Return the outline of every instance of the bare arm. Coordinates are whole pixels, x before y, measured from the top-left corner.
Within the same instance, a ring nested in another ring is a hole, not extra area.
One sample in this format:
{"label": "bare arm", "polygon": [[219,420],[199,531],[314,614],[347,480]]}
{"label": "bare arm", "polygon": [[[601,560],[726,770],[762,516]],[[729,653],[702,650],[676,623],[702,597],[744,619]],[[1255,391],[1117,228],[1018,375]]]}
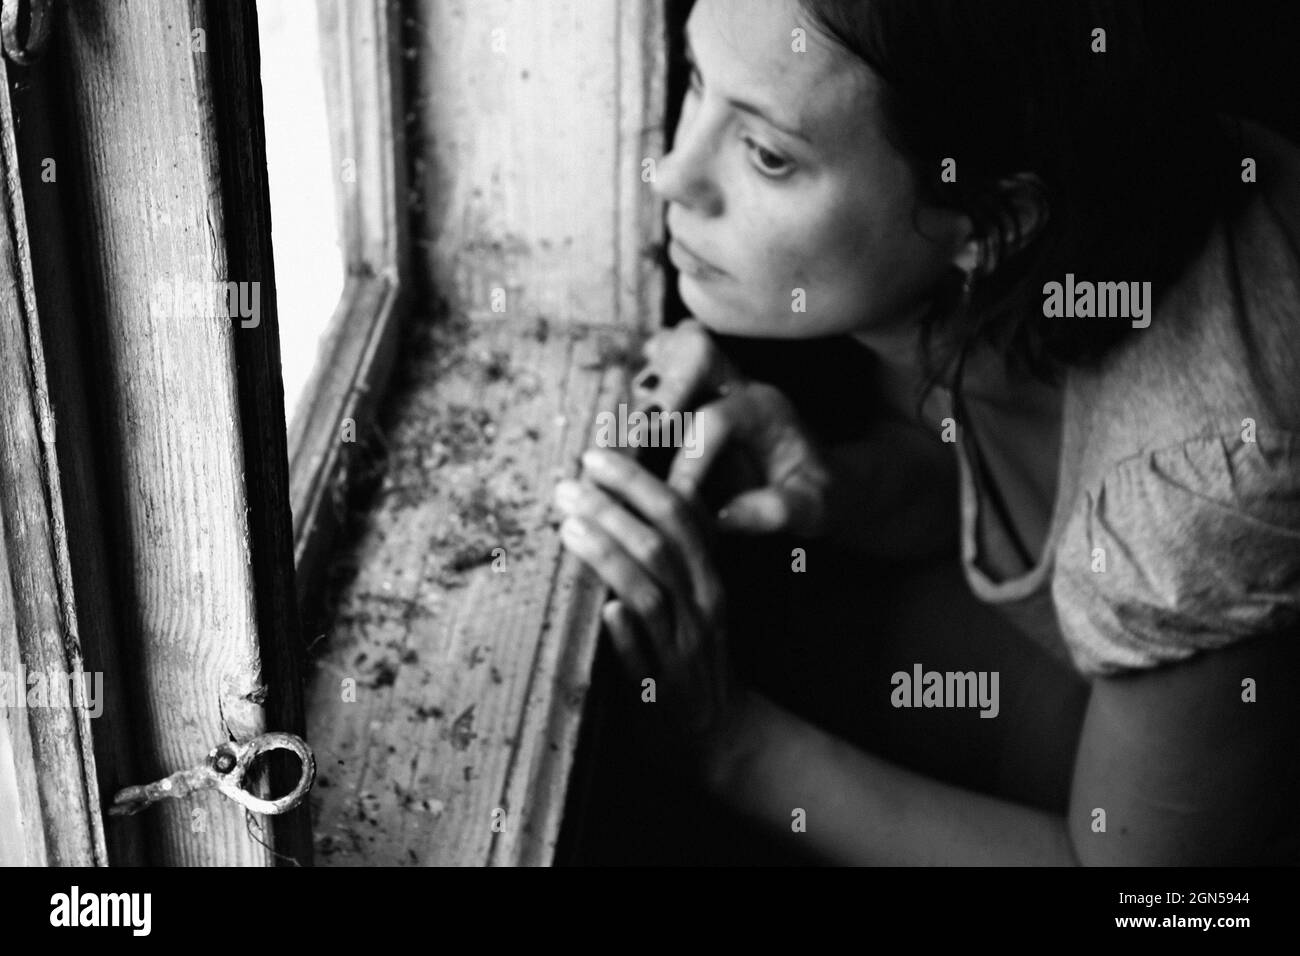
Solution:
{"label": "bare arm", "polygon": [[[1300,642],[1296,634],[1248,641],[1180,664],[1132,676],[1095,681],[1079,746],[1070,808],[1065,818],[937,782],[852,748],[755,694],[751,696],[731,750],[716,762],[710,781],[714,790],[742,811],[808,843],[823,856],[840,862],[879,865],[1223,865],[1295,862],[1300,844],[1300,823],[1293,809],[1300,804],[1300,699],[1291,691],[1300,675]],[[1260,687],[1256,703],[1242,701],[1242,680],[1253,675]],[[806,811],[806,833],[791,833],[795,809]]]}
{"label": "bare arm", "polygon": [[[1295,862],[1300,848],[1300,694],[1300,634],[1258,637],[1148,672],[1094,680],[1077,750],[1069,809],[1061,817],[949,786],[856,750],[739,686],[727,661],[724,595],[693,506],[633,461],[598,449],[584,456],[588,480],[564,485],[558,502],[569,515],[561,529],[565,543],[620,596],[603,613],[615,646],[633,678],[658,677],[658,704],[677,714],[707,778],[725,800],[836,861],[870,864],[952,864],[1217,865]],[[806,812],[806,833],[790,832],[796,809]]]}
{"label": "bare arm", "polygon": [[[760,695],[753,694],[740,734],[743,750],[724,759],[710,778],[711,789],[741,812],[796,840],[807,840],[817,856],[839,863],[890,866],[929,865],[1072,865],[1076,862],[1064,819],[936,781],[860,751],[784,710]],[[804,810],[806,833],[793,832],[796,810]]]}

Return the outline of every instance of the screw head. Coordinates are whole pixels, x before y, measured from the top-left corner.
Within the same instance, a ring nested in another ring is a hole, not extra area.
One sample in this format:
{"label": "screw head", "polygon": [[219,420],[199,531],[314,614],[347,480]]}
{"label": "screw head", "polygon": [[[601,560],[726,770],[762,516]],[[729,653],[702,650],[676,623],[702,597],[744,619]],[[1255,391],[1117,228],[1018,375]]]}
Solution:
{"label": "screw head", "polygon": [[235,768],[237,761],[234,755],[225,751],[218,751],[213,759],[213,766],[219,772],[224,774],[230,772]]}

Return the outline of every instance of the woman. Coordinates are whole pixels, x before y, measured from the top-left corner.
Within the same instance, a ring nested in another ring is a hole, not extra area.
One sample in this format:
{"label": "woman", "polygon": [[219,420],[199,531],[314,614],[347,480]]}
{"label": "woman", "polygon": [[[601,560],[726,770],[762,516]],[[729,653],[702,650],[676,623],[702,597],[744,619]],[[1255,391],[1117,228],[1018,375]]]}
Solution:
{"label": "woman", "polygon": [[[616,592],[603,617],[632,676],[656,678],[659,699],[689,732],[704,780],[741,811],[797,834],[831,860],[884,864],[1210,864],[1296,862],[1300,854],[1300,694],[1300,283],[1300,150],[1262,127],[1212,114],[1169,49],[1178,47],[1143,3],[941,0],[698,0],[686,28],[694,69],[672,153],[657,168],[683,299],[695,319],[653,339],[639,389],[645,404],[696,412],[696,448],[675,458],[667,482],[607,450],[587,452],[583,480],[559,487],[563,541]],[[968,589],[1006,616],[1009,635],[1027,634],[1071,667],[1087,691],[1067,749],[1074,755],[1068,802],[1059,813],[1002,796],[973,793],[852,748],[737,681],[726,654],[727,620],[712,540],[715,532],[831,536],[887,558],[938,554],[956,538]],[[850,334],[875,355],[897,425],[851,447],[823,448],[776,388],[743,379],[713,347],[710,332],[779,340]],[[701,488],[738,457],[757,465],[761,476],[718,510]],[[961,502],[957,533],[946,521]]]}

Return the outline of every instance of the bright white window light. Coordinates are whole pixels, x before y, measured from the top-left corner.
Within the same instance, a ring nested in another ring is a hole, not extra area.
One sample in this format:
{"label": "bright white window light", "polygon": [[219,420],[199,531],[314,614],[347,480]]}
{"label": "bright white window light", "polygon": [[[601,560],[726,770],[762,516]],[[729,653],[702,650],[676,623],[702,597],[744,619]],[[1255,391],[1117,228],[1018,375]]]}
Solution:
{"label": "bright white window light", "polygon": [[272,228],[286,416],[290,421],[317,359],[318,348],[344,287],[344,267],[339,235],[335,175],[331,153],[320,54],[316,0],[257,0]]}

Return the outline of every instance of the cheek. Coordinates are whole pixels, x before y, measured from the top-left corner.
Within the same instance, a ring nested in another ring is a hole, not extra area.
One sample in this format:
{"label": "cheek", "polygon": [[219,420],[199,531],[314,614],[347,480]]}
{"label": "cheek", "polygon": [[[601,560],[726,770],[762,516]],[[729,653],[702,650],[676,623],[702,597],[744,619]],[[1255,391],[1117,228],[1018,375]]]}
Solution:
{"label": "cheek", "polygon": [[806,205],[779,220],[765,224],[764,231],[749,234],[771,236],[755,261],[757,276],[766,287],[781,287],[787,300],[795,287],[805,289],[808,295],[828,304],[861,294],[879,257],[879,242],[873,233],[870,215],[860,209],[831,206],[824,214],[816,214]]}
{"label": "cheek", "polygon": [[765,208],[750,207],[750,211],[736,222],[737,236],[745,251],[744,264],[751,285],[769,290],[779,288],[787,290],[805,285],[835,271],[829,265],[828,256],[838,259],[845,254],[838,228],[832,230],[824,215],[820,215],[810,203],[784,202],[778,205],[769,202]]}
{"label": "cheek", "polygon": [[942,273],[945,261],[942,243],[925,238],[917,229],[911,198],[901,195],[875,195],[852,202],[841,201],[833,207],[834,211],[802,238],[803,259],[808,269],[808,281],[822,290],[827,306],[841,316],[850,310],[868,325],[890,320],[890,315],[913,308],[917,296],[923,296]]}
{"label": "cheek", "polygon": [[[684,281],[680,288],[687,305],[707,324],[711,316],[720,331],[752,330],[758,333],[800,337],[849,332],[886,322],[908,302],[923,255],[907,209],[892,195],[865,193],[862,187],[842,182],[819,193],[795,192],[782,196],[752,194],[730,197],[730,208],[737,214],[727,230],[734,255],[727,261],[736,281],[707,284]],[[791,309],[799,297],[805,303],[802,310]]]}

